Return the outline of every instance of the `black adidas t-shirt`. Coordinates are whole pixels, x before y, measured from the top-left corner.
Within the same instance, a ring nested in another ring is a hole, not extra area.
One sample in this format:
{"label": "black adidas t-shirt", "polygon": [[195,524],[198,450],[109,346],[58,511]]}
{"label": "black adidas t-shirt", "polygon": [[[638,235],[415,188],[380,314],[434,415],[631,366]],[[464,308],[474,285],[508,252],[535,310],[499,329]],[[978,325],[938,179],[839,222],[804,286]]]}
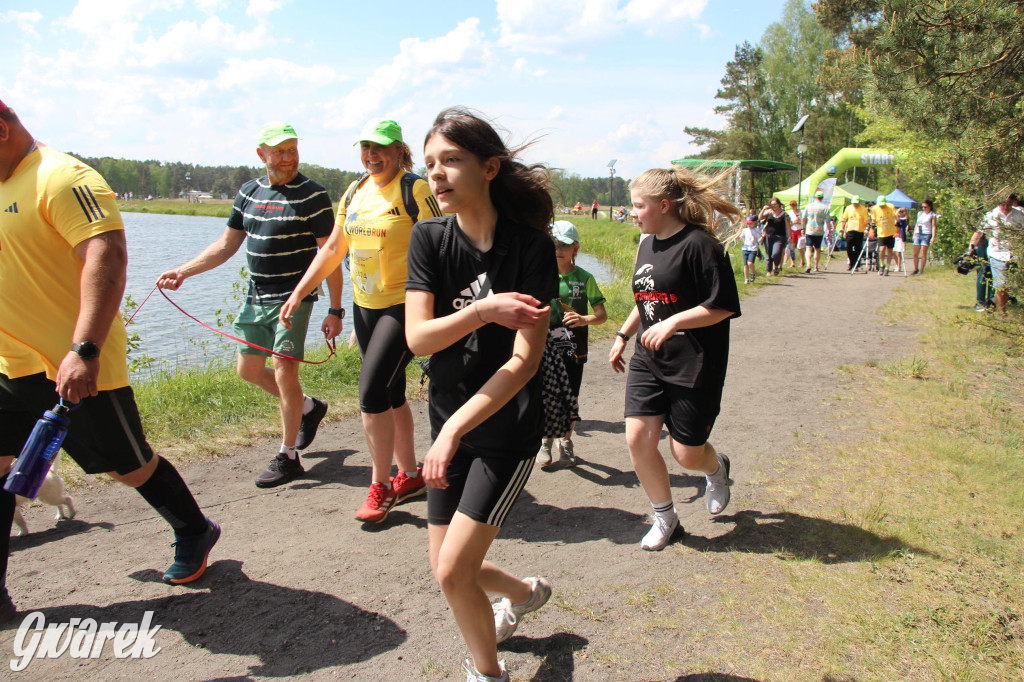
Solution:
{"label": "black adidas t-shirt", "polygon": [[655,324],[676,314],[697,306],[732,311],[735,317],[740,317],[740,306],[734,274],[721,244],[701,228],[687,225],[681,231],[666,239],[659,239],[652,235],[643,239],[638,250],[632,285],[636,304],[640,314],[640,331],[637,335],[636,352],[631,362],[643,362],[657,378],[671,384],[687,387],[722,387],[728,363],[730,317],[712,326],[679,331],[657,351],[652,351],[639,344],[639,335]]}
{"label": "black adidas t-shirt", "polygon": [[[558,275],[553,243],[546,233],[499,219],[493,247],[486,253],[479,252],[463,233],[452,215],[455,226],[443,263],[439,255],[446,218],[432,218],[418,222],[413,229],[409,246],[407,290],[427,291],[434,295],[434,316],[439,319],[471,304],[486,282],[488,272],[494,273],[491,293],[517,292],[531,295],[545,304],[557,296]],[[541,396],[541,377],[539,372],[496,413],[463,437],[461,444],[468,449],[488,454],[508,453],[518,455],[537,450],[542,435],[543,419]],[[477,331],[481,360],[470,375],[453,388],[441,392],[431,383],[429,411],[433,439],[450,416],[481,388],[512,355],[516,331],[491,322]]]}

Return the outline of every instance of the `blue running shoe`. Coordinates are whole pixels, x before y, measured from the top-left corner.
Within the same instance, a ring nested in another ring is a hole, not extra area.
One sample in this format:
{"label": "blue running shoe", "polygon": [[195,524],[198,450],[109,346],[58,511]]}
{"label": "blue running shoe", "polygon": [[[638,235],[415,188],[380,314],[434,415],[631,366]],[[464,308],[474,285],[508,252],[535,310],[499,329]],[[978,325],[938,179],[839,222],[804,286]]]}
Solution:
{"label": "blue running shoe", "polygon": [[194,536],[181,537],[176,534],[174,562],[163,575],[164,582],[171,584],[185,584],[196,580],[203,575],[207,567],[207,561],[209,553],[220,537],[221,529],[218,523],[207,517],[208,527],[204,533]]}

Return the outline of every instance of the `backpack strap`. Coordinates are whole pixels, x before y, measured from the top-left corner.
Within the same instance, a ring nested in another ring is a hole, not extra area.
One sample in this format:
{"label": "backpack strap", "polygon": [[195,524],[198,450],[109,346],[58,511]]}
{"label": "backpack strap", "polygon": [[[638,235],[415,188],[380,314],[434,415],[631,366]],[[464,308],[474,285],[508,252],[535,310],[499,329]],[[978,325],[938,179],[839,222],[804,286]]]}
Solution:
{"label": "backpack strap", "polygon": [[[421,179],[416,173],[405,173],[400,182],[402,198],[406,212],[414,224],[418,221],[418,205],[414,195],[413,188],[415,181]],[[369,177],[369,173],[363,173],[356,181],[350,192],[347,193],[344,199],[344,206],[347,214],[348,208],[356,192]]]}
{"label": "backpack strap", "polygon": [[418,219],[418,206],[414,196],[413,189],[415,181],[421,178],[414,173],[405,173],[401,180],[401,194],[406,211],[414,225]]}

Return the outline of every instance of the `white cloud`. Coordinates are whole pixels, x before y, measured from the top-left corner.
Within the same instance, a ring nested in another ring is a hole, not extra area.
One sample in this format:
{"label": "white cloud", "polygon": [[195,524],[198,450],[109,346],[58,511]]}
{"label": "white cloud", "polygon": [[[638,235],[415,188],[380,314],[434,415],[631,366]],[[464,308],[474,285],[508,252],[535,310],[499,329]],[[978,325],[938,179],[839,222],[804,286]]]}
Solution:
{"label": "white cloud", "polygon": [[562,45],[592,40],[612,33],[615,29],[616,0],[564,0],[560,2],[550,2],[546,0],[495,0],[500,28],[500,45],[542,53],[550,53]]}
{"label": "white cloud", "polygon": [[222,21],[219,17],[211,16],[201,24],[190,21],[182,21],[173,25],[161,36],[148,38],[134,48],[139,63],[146,67],[172,63],[201,62],[209,55],[220,55],[224,52],[254,50],[267,44],[266,26],[260,23],[251,31],[240,31],[233,26]]}
{"label": "white cloud", "polygon": [[38,38],[35,25],[42,19],[42,14],[37,11],[20,12],[15,10],[9,10],[0,17],[0,23],[14,23],[19,32]]}
{"label": "white cloud", "polygon": [[195,0],[196,7],[202,12],[206,14],[211,14],[227,6],[227,0]]}
{"label": "white cloud", "polygon": [[279,58],[270,58],[246,60],[230,57],[217,75],[216,84],[223,89],[239,88],[243,90],[265,90],[269,82],[284,91],[290,91],[293,87],[324,86],[348,80],[348,75],[338,73],[335,69],[323,64],[305,66]]}
{"label": "white cloud", "polygon": [[699,18],[707,4],[707,0],[632,0],[621,10],[620,15],[628,21],[654,27],[682,19],[695,19]]}
{"label": "white cloud", "polygon": [[442,101],[452,89],[473,82],[490,69],[490,50],[479,27],[479,18],[469,18],[445,35],[432,39],[409,38],[401,41],[398,53],[389,64],[377,68],[364,82],[338,101],[327,105],[332,115],[324,126],[335,130],[358,129],[369,117],[382,116],[406,104],[415,93],[428,91],[433,102]]}
{"label": "white cloud", "polygon": [[249,0],[248,6],[246,10],[246,14],[258,19],[263,19],[272,12],[288,4],[289,0]]}
{"label": "white cloud", "polygon": [[560,105],[556,105],[547,113],[546,119],[551,120],[557,120],[562,118],[566,110]]}

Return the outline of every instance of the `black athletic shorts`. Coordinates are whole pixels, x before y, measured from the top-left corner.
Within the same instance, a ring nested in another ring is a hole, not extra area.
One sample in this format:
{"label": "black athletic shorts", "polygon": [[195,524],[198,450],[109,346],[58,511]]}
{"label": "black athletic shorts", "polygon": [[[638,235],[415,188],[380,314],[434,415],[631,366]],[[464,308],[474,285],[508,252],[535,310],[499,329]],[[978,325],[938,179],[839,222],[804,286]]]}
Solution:
{"label": "black athletic shorts", "polygon": [[679,443],[689,446],[699,446],[706,443],[720,410],[722,388],[687,388],[661,381],[650,372],[645,363],[636,361],[630,361],[625,394],[625,417],[665,415],[665,424],[671,436]]}
{"label": "black athletic shorts", "polygon": [[405,303],[382,309],[374,309],[353,305],[353,324],[362,360],[362,367],[359,380],[360,411],[367,414],[379,414],[404,405],[406,401],[406,368],[413,356],[407,345],[405,334]]}
{"label": "black athletic shorts", "polygon": [[895,235],[887,237],[880,237],[878,240],[879,245],[890,249],[894,248],[895,244]]}
{"label": "black athletic shorts", "polygon": [[501,527],[508,513],[528,481],[536,459],[536,449],[518,458],[513,456],[487,457],[467,452],[465,448],[459,448],[449,465],[446,474],[449,485],[446,489],[428,488],[428,523],[434,525],[449,525],[456,510],[481,523]]}
{"label": "black athletic shorts", "polygon": [[[129,385],[121,388],[100,392],[95,396],[84,399],[78,408],[71,412],[68,433],[62,446],[87,474],[113,472],[126,475],[136,470],[152,459],[154,454],[145,438],[133,391]],[[53,408],[59,401],[55,383],[41,373],[13,379],[0,373],[0,456],[18,456],[37,421],[45,411]]]}
{"label": "black athletic shorts", "polygon": [[805,235],[805,246],[810,248],[819,249],[821,248],[822,241],[823,239],[823,235]]}

